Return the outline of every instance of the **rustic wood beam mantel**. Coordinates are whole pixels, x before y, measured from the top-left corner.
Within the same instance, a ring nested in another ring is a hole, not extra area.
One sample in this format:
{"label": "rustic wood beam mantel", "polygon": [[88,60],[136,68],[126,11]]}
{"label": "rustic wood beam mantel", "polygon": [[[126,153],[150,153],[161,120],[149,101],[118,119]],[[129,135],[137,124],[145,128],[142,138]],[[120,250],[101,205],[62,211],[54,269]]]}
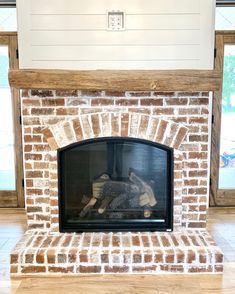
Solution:
{"label": "rustic wood beam mantel", "polygon": [[22,89],[69,89],[92,90],[131,91],[214,91],[218,91],[221,87],[221,72],[212,70],[93,70],[89,71],[75,70],[52,70],[29,69],[25,70],[10,70],[9,75],[10,85],[15,88]]}

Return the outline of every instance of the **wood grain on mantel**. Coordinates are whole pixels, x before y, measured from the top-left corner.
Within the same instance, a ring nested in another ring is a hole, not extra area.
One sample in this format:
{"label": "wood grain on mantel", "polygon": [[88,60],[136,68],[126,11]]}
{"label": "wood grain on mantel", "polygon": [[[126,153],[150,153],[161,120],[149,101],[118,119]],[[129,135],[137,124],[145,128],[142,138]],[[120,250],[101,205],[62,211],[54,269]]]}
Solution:
{"label": "wood grain on mantel", "polygon": [[69,70],[40,70],[29,69],[25,70],[10,70],[9,75],[10,85],[15,88],[22,89],[69,89],[92,90],[131,91],[212,91],[216,91],[220,90],[221,84],[221,72],[212,70],[129,70],[99,70],[95,71]]}

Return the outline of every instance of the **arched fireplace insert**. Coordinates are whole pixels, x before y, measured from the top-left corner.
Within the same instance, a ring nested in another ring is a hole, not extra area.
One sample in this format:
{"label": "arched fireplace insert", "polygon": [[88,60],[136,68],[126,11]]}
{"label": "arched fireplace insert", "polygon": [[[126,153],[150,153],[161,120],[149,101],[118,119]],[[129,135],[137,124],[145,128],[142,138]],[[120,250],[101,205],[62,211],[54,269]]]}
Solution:
{"label": "arched fireplace insert", "polygon": [[106,137],[87,140],[67,146],[58,150],[59,203],[59,220],[61,232],[106,231],[148,231],[163,230],[171,231],[173,224],[173,149],[166,146],[145,140],[126,137]]}

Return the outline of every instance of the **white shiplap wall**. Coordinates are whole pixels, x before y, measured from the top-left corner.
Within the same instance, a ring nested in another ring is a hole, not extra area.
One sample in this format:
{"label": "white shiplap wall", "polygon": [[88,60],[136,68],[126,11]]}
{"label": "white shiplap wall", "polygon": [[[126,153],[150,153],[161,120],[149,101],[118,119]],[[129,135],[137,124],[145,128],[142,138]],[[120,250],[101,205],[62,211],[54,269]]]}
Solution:
{"label": "white shiplap wall", "polygon": [[[213,69],[214,20],[215,0],[17,0],[19,41],[20,63],[20,68],[50,68],[73,69]],[[126,26],[124,31],[108,31],[106,13],[110,10],[120,10],[126,12]]]}

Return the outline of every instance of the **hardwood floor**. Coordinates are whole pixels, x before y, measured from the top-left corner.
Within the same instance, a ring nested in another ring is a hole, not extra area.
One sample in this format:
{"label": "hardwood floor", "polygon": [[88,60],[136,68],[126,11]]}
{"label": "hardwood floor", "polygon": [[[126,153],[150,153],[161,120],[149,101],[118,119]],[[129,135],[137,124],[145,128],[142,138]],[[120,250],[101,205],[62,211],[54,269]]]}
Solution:
{"label": "hardwood floor", "polygon": [[60,278],[27,278],[10,280],[9,271],[9,254],[12,248],[26,229],[26,217],[23,209],[0,209],[0,294],[30,294],[35,293],[44,294],[67,293],[86,294],[90,293],[103,294],[118,293],[133,294],[137,293],[152,294],[152,293],[165,294],[171,293],[178,294],[211,293],[209,294],[235,293],[235,208],[210,208],[208,218],[208,229],[225,254],[225,270],[224,275],[176,275],[142,276],[138,275],[130,276],[117,275],[72,277]]}

